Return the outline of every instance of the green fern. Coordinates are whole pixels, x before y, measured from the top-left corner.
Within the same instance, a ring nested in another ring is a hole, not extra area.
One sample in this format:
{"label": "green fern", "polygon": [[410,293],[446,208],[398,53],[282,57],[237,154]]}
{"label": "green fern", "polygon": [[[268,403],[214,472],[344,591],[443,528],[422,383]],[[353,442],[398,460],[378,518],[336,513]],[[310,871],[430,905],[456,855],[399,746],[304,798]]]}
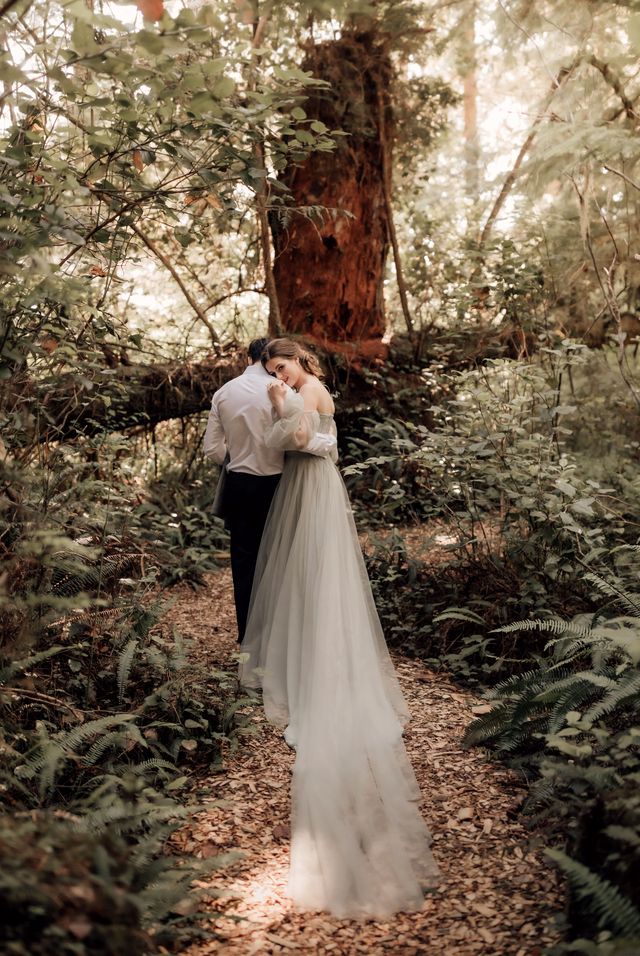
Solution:
{"label": "green fern", "polygon": [[108,750],[113,749],[122,750],[128,743],[148,748],[148,744],[135,724],[129,724],[123,729],[117,729],[103,735],[96,741],[82,758],[82,764],[87,767],[96,765]]}
{"label": "green fern", "polygon": [[610,690],[602,700],[592,706],[585,714],[585,719],[594,721],[620,710],[628,707],[634,710],[640,710],[640,672],[634,669],[626,672],[621,678],[618,683],[614,683]]}
{"label": "green fern", "polygon": [[548,733],[554,734],[565,726],[567,714],[573,711],[580,711],[585,705],[593,700],[595,694],[599,693],[598,688],[594,688],[593,683],[588,680],[577,679],[565,688],[555,700],[548,720]]}
{"label": "green fern", "polygon": [[524,803],[524,808],[526,812],[532,812],[549,806],[553,803],[557,790],[556,782],[548,778],[540,778],[531,786]]}
{"label": "green fern", "polygon": [[82,592],[94,593],[100,590],[105,591],[120,578],[129,574],[134,566],[140,562],[140,555],[134,552],[121,554],[111,557],[104,557],[93,564],[87,562],[79,566],[80,557],[74,554],[71,561],[61,561],[54,575],[52,586],[52,592],[57,595],[65,597],[74,597]]}
{"label": "green fern", "polygon": [[492,696],[500,697],[507,696],[513,696],[522,692],[535,693],[537,689],[542,690],[546,685],[551,674],[558,678],[569,677],[573,672],[564,661],[545,669],[538,668],[530,670],[518,675],[514,675],[497,684],[493,689]]}
{"label": "green fern", "polygon": [[68,753],[77,754],[83,744],[92,738],[100,735],[119,725],[127,725],[136,718],[134,714],[117,714],[106,716],[80,724],[70,731],[58,733],[52,738]]}
{"label": "green fern", "polygon": [[569,635],[578,638],[587,638],[591,636],[592,632],[591,628],[575,626],[560,619],[534,619],[516,622],[494,629],[493,633],[513,633],[519,631],[523,631],[538,630],[544,632],[549,632],[561,636]]}
{"label": "green fern", "polygon": [[633,616],[640,617],[640,604],[619,586],[608,581],[599,575],[592,572],[585,573],[585,578],[592,583],[606,596],[614,598],[617,603],[622,606],[627,608]]}
{"label": "green fern", "polygon": [[136,651],[138,647],[138,639],[130,639],[120,656],[117,669],[118,687],[119,701],[123,702],[125,690],[128,682]]}
{"label": "green fern", "polygon": [[131,612],[134,606],[130,604],[124,604],[114,607],[99,609],[90,609],[66,615],[56,619],[48,624],[48,628],[60,627],[72,624],[83,624],[92,625],[101,622],[110,622]]}
{"label": "green fern", "polygon": [[84,644],[74,644],[66,646],[57,645],[42,651],[32,654],[28,657],[11,663],[0,671],[0,683],[5,683],[17,676],[35,667],[42,662],[58,655],[82,648]]}
{"label": "green fern", "polygon": [[580,900],[588,901],[590,909],[597,915],[600,928],[613,931],[624,937],[631,938],[640,936],[640,912],[628,898],[624,897],[612,883],[598,876],[582,864],[557,849],[552,849],[545,852],[560,867],[565,874],[573,891]]}

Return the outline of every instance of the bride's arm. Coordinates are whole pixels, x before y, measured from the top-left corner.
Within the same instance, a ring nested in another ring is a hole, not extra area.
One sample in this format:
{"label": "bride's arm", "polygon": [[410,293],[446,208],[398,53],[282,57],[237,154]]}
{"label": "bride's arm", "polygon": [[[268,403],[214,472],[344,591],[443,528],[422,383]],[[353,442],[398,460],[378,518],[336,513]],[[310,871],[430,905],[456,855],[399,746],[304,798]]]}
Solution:
{"label": "bride's arm", "polygon": [[284,450],[298,450],[321,457],[337,458],[337,442],[334,434],[318,432],[317,396],[313,396],[313,390],[302,388],[299,393],[293,392],[281,382],[274,381],[267,386],[270,400],[277,418],[265,434],[265,444],[269,447]]}

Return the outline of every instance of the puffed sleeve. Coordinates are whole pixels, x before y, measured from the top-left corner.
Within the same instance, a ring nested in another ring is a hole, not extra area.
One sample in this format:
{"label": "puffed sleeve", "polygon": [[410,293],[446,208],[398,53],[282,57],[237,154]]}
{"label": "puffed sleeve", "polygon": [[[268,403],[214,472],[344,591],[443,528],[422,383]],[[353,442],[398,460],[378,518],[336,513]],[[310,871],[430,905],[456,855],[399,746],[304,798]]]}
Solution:
{"label": "puffed sleeve", "polygon": [[304,411],[304,400],[301,395],[291,391],[286,394],[284,402],[282,417],[276,418],[272,424],[267,430],[265,437],[265,443],[267,447],[284,451],[307,451],[317,454],[333,456],[335,449],[335,436],[327,435],[321,435],[322,440],[322,451],[315,449],[314,443],[320,427],[320,420],[317,411]]}

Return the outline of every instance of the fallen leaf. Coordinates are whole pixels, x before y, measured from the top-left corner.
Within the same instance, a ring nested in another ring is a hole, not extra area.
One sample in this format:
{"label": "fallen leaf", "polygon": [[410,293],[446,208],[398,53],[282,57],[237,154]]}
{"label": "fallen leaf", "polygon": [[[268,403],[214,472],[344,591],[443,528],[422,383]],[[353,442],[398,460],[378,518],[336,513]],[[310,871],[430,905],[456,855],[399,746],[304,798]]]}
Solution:
{"label": "fallen leaf", "polygon": [[493,708],[492,704],[486,703],[472,706],[471,709],[472,713],[476,715],[483,715],[491,712]]}
{"label": "fallen leaf", "polygon": [[271,933],[267,932],[265,934],[265,938],[271,942],[277,945],[287,948],[296,949],[300,948],[300,945],[297,943],[288,941],[283,938]]}
{"label": "fallen leaf", "polygon": [[46,335],[41,339],[40,344],[41,348],[49,354],[53,352],[59,345],[59,341],[55,337],[50,335]]}

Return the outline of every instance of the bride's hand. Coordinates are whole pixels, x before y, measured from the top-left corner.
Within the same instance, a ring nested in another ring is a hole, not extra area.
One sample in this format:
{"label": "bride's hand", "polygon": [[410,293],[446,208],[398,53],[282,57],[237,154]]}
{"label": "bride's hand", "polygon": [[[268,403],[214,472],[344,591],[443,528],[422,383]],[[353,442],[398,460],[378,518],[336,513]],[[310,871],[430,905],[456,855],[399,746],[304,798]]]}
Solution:
{"label": "bride's hand", "polygon": [[278,413],[280,413],[284,403],[287,387],[282,381],[276,380],[267,384],[268,395],[272,405]]}

